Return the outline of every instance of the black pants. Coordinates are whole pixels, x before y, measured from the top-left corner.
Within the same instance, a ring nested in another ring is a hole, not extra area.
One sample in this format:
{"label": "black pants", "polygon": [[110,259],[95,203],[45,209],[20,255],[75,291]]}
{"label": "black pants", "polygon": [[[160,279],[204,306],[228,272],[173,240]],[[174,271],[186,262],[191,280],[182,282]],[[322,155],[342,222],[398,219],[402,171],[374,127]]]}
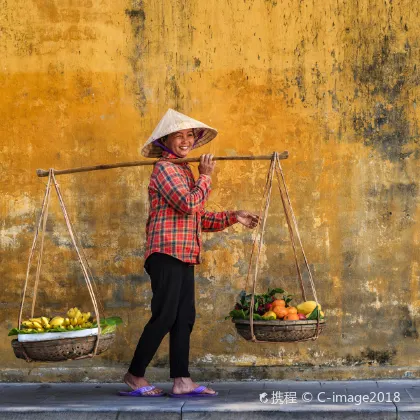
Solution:
{"label": "black pants", "polygon": [[194,267],[166,254],[154,253],[146,259],[145,268],[151,279],[151,284],[153,295],[151,303],[152,317],[146,325],[138,343],[133,359],[128,371],[135,376],[144,377],[146,368],[152,359],[165,335],[170,332],[170,378],[190,376],[188,369],[189,359],[190,335],[192,331],[195,319],[194,274]]}

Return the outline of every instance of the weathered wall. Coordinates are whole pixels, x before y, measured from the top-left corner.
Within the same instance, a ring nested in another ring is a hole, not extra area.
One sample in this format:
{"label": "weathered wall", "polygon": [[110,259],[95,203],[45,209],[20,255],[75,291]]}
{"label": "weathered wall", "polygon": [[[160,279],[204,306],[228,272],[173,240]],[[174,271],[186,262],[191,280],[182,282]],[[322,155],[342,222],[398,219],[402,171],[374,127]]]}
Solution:
{"label": "weathered wall", "polygon": [[[322,366],[313,376],[329,370],[332,376],[344,377],[350,366],[360,366],[351,375],[362,377],[380,375],[368,366],[389,365],[386,375],[399,376],[408,371],[416,373],[420,365],[418,348],[420,207],[419,202],[420,159],[418,120],[420,19],[418,2],[382,0],[332,1],[230,0],[226,1],[54,0],[2,0],[0,17],[1,237],[1,368],[26,369],[27,365],[13,357],[6,331],[15,325],[26,262],[46,181],[35,177],[35,168],[60,168],[139,159],[140,147],[168,107],[175,108],[220,129],[216,140],[199,151],[217,154],[262,154],[289,149],[290,159],[283,164],[305,249],[315,275],[319,298],[328,314],[328,331],[318,342],[278,345],[259,345],[243,342],[224,318],[245,282],[251,233],[238,225],[220,234],[206,234],[204,262],[197,270],[197,322],[193,333],[191,359],[196,368],[226,368],[229,373],[242,366],[291,366],[289,377],[304,376],[302,367]],[[144,227],[147,211],[147,187],[150,168],[132,168],[59,177],[71,218],[85,245],[108,315],[117,314],[126,320],[113,350],[92,361],[64,365],[85,367],[85,377],[89,377],[91,366],[118,366],[129,361],[149,312],[150,288],[142,267]],[[40,312],[53,313],[75,305],[90,307],[83,280],[55,199],[51,209],[39,303]],[[259,209],[267,163],[218,163],[209,209]],[[292,293],[299,293],[285,223],[276,193],[269,220],[259,287],[282,286]],[[168,367],[166,340],[154,360],[154,367]],[[264,376],[283,375],[281,369],[254,370]]]}

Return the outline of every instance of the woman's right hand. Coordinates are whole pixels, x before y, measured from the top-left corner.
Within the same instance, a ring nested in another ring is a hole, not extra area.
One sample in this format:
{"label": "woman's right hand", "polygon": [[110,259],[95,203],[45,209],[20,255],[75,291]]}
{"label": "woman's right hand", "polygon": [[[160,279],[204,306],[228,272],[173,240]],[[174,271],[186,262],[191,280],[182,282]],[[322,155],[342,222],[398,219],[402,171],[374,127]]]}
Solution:
{"label": "woman's right hand", "polygon": [[211,176],[213,172],[216,162],[212,160],[214,155],[210,154],[205,154],[200,156],[200,163],[198,167],[199,174],[202,175],[200,174]]}

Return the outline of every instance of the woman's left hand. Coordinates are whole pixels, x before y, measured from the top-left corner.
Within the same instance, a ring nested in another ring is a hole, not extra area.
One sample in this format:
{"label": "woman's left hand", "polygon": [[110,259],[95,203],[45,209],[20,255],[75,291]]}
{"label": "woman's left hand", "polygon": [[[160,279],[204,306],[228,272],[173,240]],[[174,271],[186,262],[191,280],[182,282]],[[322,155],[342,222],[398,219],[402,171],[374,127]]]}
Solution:
{"label": "woman's left hand", "polygon": [[241,210],[237,210],[236,213],[237,218],[238,222],[245,226],[249,228],[255,228],[257,225],[259,220],[259,216],[253,213],[251,213],[247,211]]}

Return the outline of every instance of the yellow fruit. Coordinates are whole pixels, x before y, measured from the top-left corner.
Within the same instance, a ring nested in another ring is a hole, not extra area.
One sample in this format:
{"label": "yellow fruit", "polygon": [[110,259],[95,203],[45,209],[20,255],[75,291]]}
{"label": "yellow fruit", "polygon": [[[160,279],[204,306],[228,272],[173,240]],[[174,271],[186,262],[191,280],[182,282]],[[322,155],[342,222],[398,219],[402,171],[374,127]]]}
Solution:
{"label": "yellow fruit", "polygon": [[41,323],[44,328],[48,328],[49,326],[49,318],[45,317],[41,317]]}
{"label": "yellow fruit", "polygon": [[71,318],[73,319],[70,319],[71,326],[76,326],[77,324],[77,319],[75,318]]}
{"label": "yellow fruit", "polygon": [[[297,307],[296,308],[298,313],[304,314],[305,315],[310,314],[314,310],[316,306],[316,302],[314,301],[307,301],[297,305]],[[321,306],[319,303],[318,306],[319,310],[321,310]]]}
{"label": "yellow fruit", "polygon": [[64,327],[68,327],[66,326],[70,325],[70,320],[69,318],[65,318],[65,319],[62,325]]}
{"label": "yellow fruit", "polygon": [[73,318],[74,316],[74,309],[72,308],[67,311],[67,315],[69,318]]}
{"label": "yellow fruit", "polygon": [[22,322],[22,326],[26,327],[27,328],[33,328],[33,323],[31,321],[27,320]]}
{"label": "yellow fruit", "polygon": [[42,321],[41,317],[38,318],[30,318],[29,321],[36,322],[40,323],[41,325]]}
{"label": "yellow fruit", "polygon": [[64,321],[64,318],[62,317],[54,317],[50,322],[50,326],[54,328],[54,327],[58,327],[62,325]]}
{"label": "yellow fruit", "polygon": [[74,329],[73,325],[70,325],[66,328],[69,330],[73,330]]}
{"label": "yellow fruit", "polygon": [[34,321],[32,323],[34,328],[38,329],[41,328],[42,330],[42,324],[38,323],[40,322]]}
{"label": "yellow fruit", "polygon": [[44,330],[41,326],[41,328],[37,328],[35,329],[39,332],[44,332]]}
{"label": "yellow fruit", "polygon": [[323,318],[324,318],[325,315],[323,311],[320,311],[320,317]]}
{"label": "yellow fruit", "polygon": [[261,316],[266,320],[275,320],[276,318],[276,314],[272,311],[268,311]]}

